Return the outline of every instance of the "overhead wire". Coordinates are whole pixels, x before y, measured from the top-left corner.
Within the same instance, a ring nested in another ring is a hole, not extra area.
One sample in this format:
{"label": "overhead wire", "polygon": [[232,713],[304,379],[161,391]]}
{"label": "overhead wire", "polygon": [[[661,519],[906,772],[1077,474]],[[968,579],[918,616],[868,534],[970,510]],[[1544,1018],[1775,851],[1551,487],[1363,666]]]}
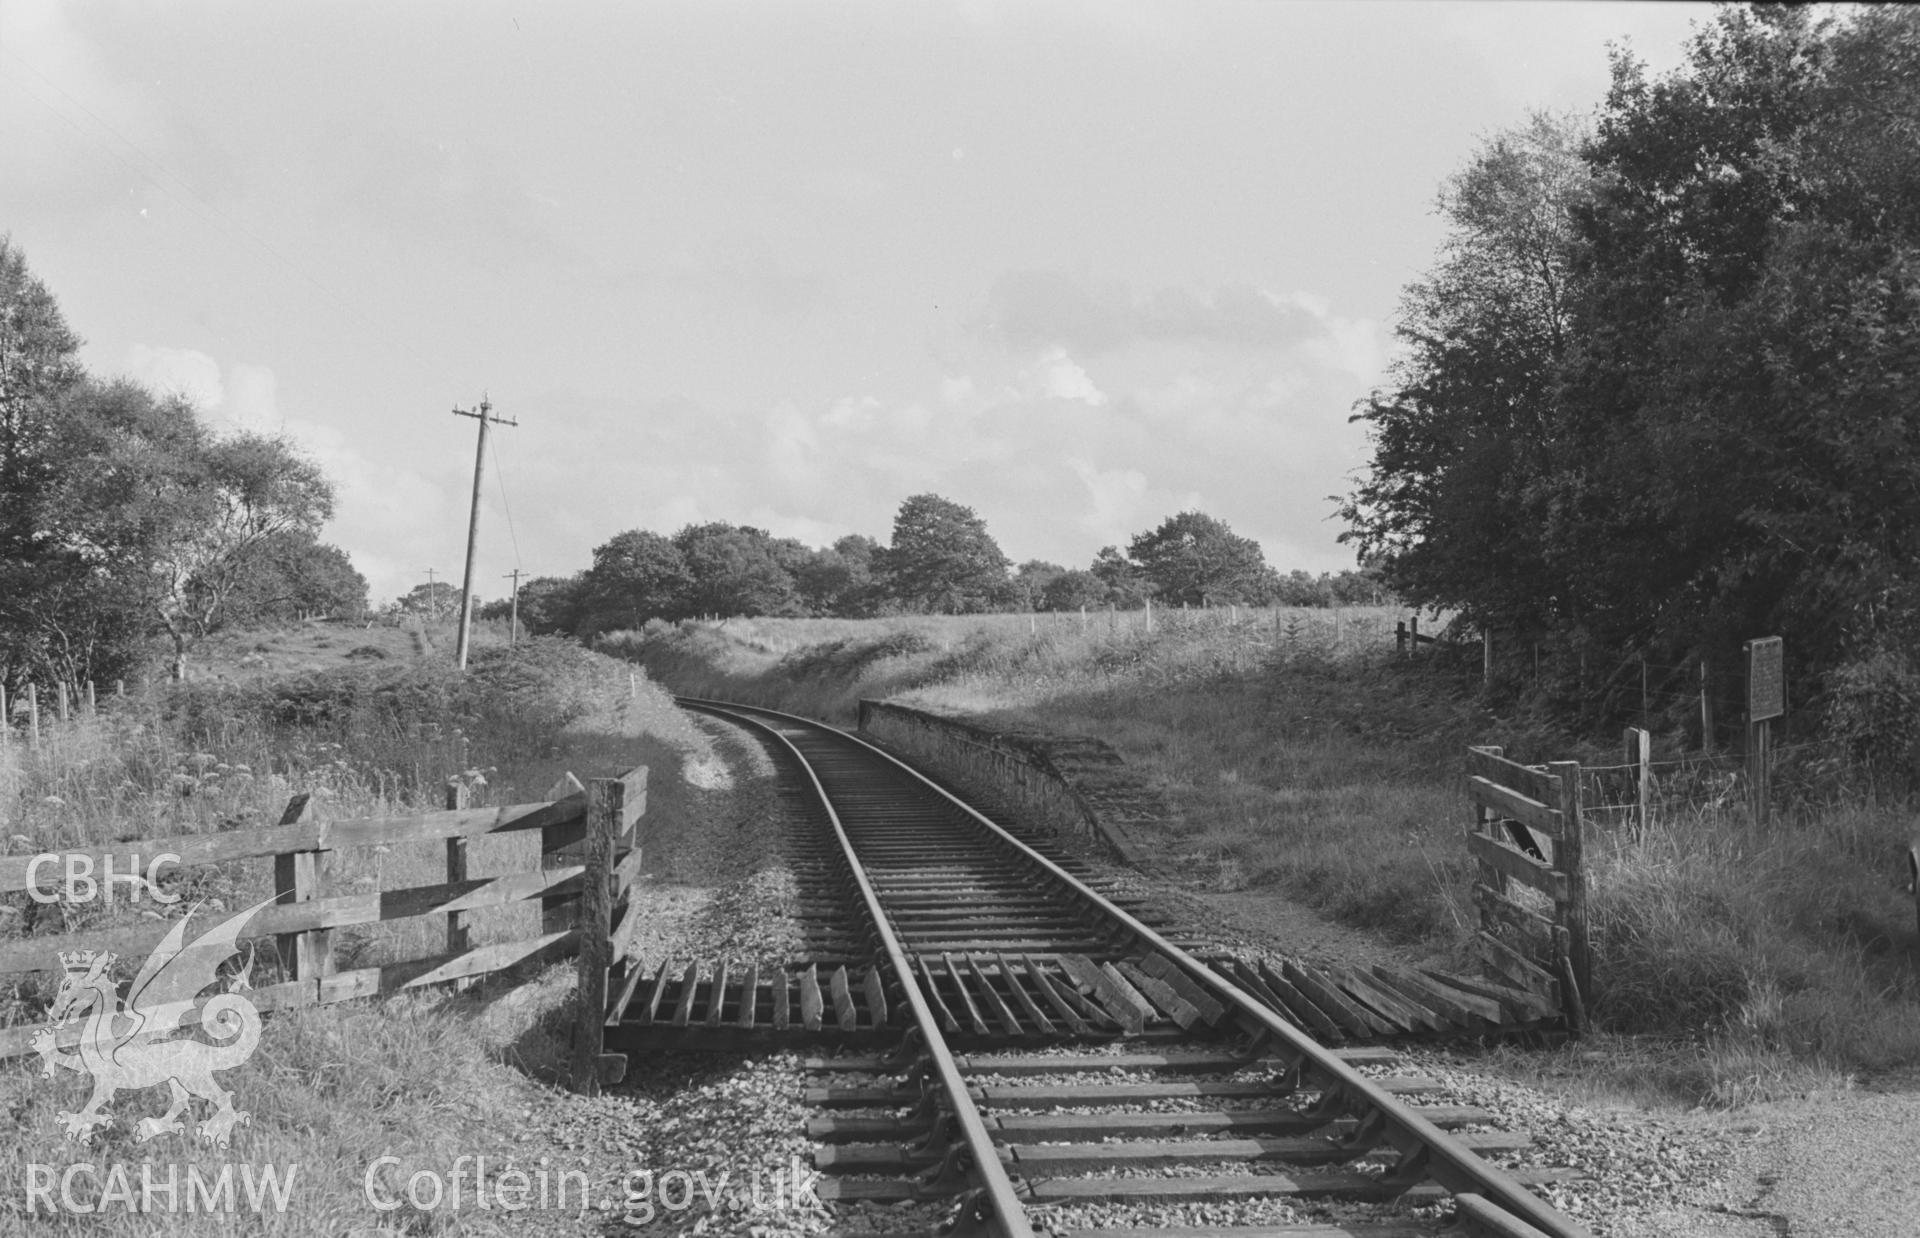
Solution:
{"label": "overhead wire", "polygon": [[514,550],[514,559],[516,571],[523,568],[517,537],[505,486],[503,472],[500,462],[500,452],[496,451],[492,455],[496,474],[496,484],[499,491],[502,505],[507,521],[511,540]]}

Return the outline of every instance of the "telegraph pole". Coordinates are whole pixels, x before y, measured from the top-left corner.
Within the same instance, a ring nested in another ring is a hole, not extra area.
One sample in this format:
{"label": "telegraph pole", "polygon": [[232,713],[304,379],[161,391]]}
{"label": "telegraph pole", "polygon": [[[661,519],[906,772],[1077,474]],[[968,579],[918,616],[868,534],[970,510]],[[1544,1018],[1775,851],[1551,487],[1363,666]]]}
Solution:
{"label": "telegraph pole", "polygon": [[518,579],[524,572],[517,568],[505,575],[512,578],[513,586],[511,597],[510,624],[510,649],[517,643]]}
{"label": "telegraph pole", "polygon": [[429,618],[437,620],[437,595],[433,588],[436,569],[430,568],[424,570],[428,577],[428,587],[427,602],[429,610]]}
{"label": "telegraph pole", "polygon": [[453,408],[454,415],[475,418],[479,423],[475,472],[461,601],[457,642],[457,665],[463,672],[467,665],[473,592],[473,577],[480,510],[480,498],[489,425],[495,423],[516,426],[518,421],[506,420],[492,416],[489,402],[484,394],[476,412]]}

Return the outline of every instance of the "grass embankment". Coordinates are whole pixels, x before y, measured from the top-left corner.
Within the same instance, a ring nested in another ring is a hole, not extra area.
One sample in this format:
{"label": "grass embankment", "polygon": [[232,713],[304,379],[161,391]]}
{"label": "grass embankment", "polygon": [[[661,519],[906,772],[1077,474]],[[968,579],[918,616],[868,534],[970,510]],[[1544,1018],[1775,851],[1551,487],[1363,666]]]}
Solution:
{"label": "grass embankment", "polygon": [[[845,722],[866,695],[997,722],[1105,738],[1162,785],[1181,818],[1149,845],[1198,888],[1270,891],[1391,939],[1461,953],[1473,921],[1462,835],[1469,819],[1458,771],[1466,743],[1497,743],[1519,760],[1612,759],[1612,748],[1486,712],[1470,683],[1392,664],[1392,611],[1347,611],[1336,647],[1332,614],[1304,612],[1159,616],[1152,634],[1134,617],[1041,616],[856,621],[754,620],[616,636],[601,648],[635,657],[674,691],[761,702]],[[1909,816],[1901,805],[1838,801],[1795,805],[1760,831],[1738,809],[1673,814],[1639,835],[1597,822],[1589,828],[1588,856],[1596,965],[1592,1008],[1614,1053],[1557,1057],[1552,1069],[1604,1090],[1727,1104],[1920,1059],[1920,952],[1912,905],[1899,890]]]}
{"label": "grass embankment", "polygon": [[[224,1152],[177,1134],[138,1144],[132,1122],[163,1111],[164,1090],[121,1093],[108,1107],[116,1120],[86,1148],[63,1143],[56,1113],[81,1107],[87,1082],[71,1072],[43,1081],[37,1057],[0,1063],[0,1100],[11,1117],[0,1131],[0,1232],[171,1233],[577,1232],[578,1197],[536,1214],[474,1211],[471,1161],[464,1207],[426,1213],[405,1203],[405,1183],[416,1165],[448,1178],[459,1155],[488,1157],[489,1172],[587,1169],[597,1202],[631,1165],[632,1101],[580,1101],[543,1083],[566,1058],[570,964],[519,987],[489,983],[462,995],[442,991],[271,1015],[252,1059],[217,1076],[251,1117]],[[220,682],[219,675],[105,705],[98,716],[49,727],[37,754],[16,742],[0,753],[0,836],[14,855],[274,823],[292,792],[312,791],[332,819],[390,815],[441,807],[446,778],[469,770],[485,778],[476,805],[540,800],[565,770],[586,778],[651,766],[650,813],[672,818],[689,785],[682,768],[710,759],[708,740],[631,666],[547,640],[513,650],[479,648],[466,678],[397,648],[291,678]],[[443,845],[328,853],[323,877],[329,893],[386,889],[444,881]],[[196,925],[271,893],[271,862],[246,862],[199,870],[162,869],[163,887],[186,897],[160,911],[171,918],[204,901]],[[156,915],[154,903],[126,904],[0,899],[0,942]],[[335,931],[333,945],[342,968],[443,951],[443,917]],[[188,1212],[187,1173],[215,1182],[224,1165],[237,1174],[272,1166],[296,1174],[286,1212],[250,1208],[240,1179],[236,1212]],[[73,1178],[70,1198],[98,1213],[29,1211],[27,1166],[51,1166],[57,1175],[78,1161],[99,1167]],[[475,875],[536,867],[537,839],[476,840],[470,864]],[[109,1166],[126,1166],[136,1200],[144,1161],[162,1183],[174,1177],[180,1188],[144,1217],[113,1197]],[[526,906],[473,917],[475,943],[526,935],[538,912]],[[39,1017],[46,988],[31,980],[0,987],[0,1024]],[[389,1152],[403,1163],[382,1168],[383,1198],[404,1201],[391,1213],[371,1208],[363,1191],[368,1167]],[[297,650],[312,635],[292,632],[247,641]],[[250,977],[257,986],[277,979],[270,952],[262,952]],[[375,645],[347,629],[343,654]],[[617,1132],[587,1146],[585,1130]],[[120,960],[123,978],[142,960]]]}

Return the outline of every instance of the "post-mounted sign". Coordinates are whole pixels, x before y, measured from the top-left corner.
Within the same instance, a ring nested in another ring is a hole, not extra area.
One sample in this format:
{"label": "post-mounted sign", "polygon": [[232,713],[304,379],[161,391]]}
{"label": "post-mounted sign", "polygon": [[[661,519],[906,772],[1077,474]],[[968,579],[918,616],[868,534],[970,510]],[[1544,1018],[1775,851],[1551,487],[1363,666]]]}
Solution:
{"label": "post-mounted sign", "polygon": [[1748,665],[1748,721],[1755,722],[1783,716],[1785,711],[1785,687],[1783,657],[1783,637],[1770,637],[1747,641]]}

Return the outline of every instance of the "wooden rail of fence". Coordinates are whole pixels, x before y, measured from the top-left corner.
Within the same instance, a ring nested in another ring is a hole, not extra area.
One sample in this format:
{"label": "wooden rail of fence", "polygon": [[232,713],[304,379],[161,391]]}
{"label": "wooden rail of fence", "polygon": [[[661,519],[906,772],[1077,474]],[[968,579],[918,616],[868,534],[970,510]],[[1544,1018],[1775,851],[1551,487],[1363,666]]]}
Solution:
{"label": "wooden rail of fence", "polygon": [[[568,774],[543,802],[488,808],[469,808],[465,781],[449,782],[446,810],[391,818],[323,821],[310,794],[294,795],[277,826],[118,843],[109,847],[57,851],[58,865],[32,855],[0,856],[0,893],[24,892],[54,884],[46,871],[63,872],[71,856],[78,871],[127,873],[163,854],[186,868],[273,857],[275,903],[258,911],[243,929],[241,942],[274,939],[286,979],[248,992],[262,1013],[380,995],[446,982],[463,983],[513,966],[575,955],[579,968],[578,1015],[571,1065],[575,1087],[591,1092],[624,1075],[625,1057],[602,1054],[608,970],[629,957],[641,906],[632,889],[643,862],[632,832],[646,805],[647,768],[641,765],[617,777],[580,782]],[[320,859],[326,852],[437,840],[446,843],[445,883],[347,894],[327,892]],[[0,982],[13,976],[62,970],[61,952],[112,951],[124,959],[147,958],[173,925],[170,921],[24,938],[0,943]],[[332,940],[334,929],[429,915],[446,916],[446,952],[374,966],[338,970]],[[476,877],[468,873],[468,845],[475,836],[540,831],[540,869]],[[536,899],[542,904],[541,931],[534,937],[473,947],[467,920],[470,911]],[[45,1023],[0,1028],[0,1059],[24,1055]]]}
{"label": "wooden rail of fence", "polygon": [[1575,1033],[1585,1031],[1585,996],[1590,990],[1590,956],[1579,762],[1557,762],[1538,769],[1506,760],[1498,747],[1470,747],[1467,752],[1467,792],[1476,812],[1467,837],[1468,851],[1478,863],[1472,894],[1481,922],[1474,941],[1489,976],[1545,998],[1561,1009]]}

